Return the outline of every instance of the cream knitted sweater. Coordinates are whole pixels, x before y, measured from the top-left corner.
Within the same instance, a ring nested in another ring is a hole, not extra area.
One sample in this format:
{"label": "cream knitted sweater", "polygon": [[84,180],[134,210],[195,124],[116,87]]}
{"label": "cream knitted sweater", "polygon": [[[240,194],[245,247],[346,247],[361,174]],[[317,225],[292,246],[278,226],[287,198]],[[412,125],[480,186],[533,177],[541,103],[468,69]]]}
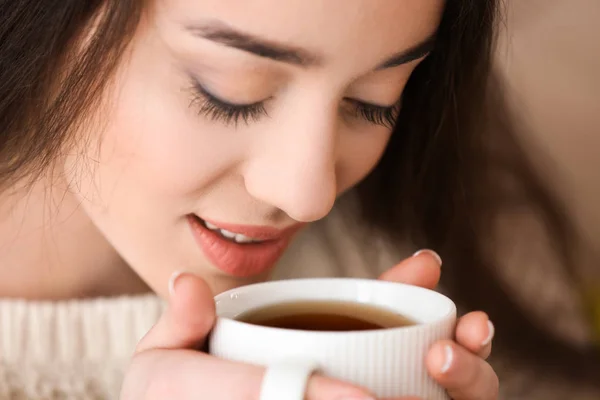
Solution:
{"label": "cream knitted sweater", "polygon": [[[143,296],[60,302],[31,302],[12,300],[0,300],[0,400],[40,399],[47,400],[70,399],[117,399],[122,378],[135,345],[160,316],[164,303],[152,294]],[[366,242],[346,233],[357,227],[334,211],[327,219],[310,227],[300,235],[276,268],[274,279],[283,279],[291,277],[340,276],[373,277],[412,253],[406,249],[390,249],[373,240]],[[573,400],[600,399],[600,394],[585,388],[573,388],[566,382],[547,382],[532,371],[516,369],[509,360],[503,360],[500,354],[496,366],[503,382],[504,398],[536,400],[569,399]],[[570,316],[561,329],[564,337],[574,341],[583,341],[587,339],[576,303],[569,297],[556,298],[557,290],[549,290],[545,301],[552,307],[556,321],[556,301],[562,304],[564,309]],[[554,278],[557,282],[553,289],[559,288],[561,279],[545,272],[545,280]],[[532,314],[543,315],[545,311],[543,306]],[[517,290],[525,298],[526,292]]]}

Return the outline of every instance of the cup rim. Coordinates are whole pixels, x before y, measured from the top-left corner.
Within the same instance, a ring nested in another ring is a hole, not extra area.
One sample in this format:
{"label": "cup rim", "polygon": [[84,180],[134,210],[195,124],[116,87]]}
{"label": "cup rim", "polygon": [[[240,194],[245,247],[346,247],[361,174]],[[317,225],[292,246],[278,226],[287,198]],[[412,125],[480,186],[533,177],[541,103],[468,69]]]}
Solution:
{"label": "cup rim", "polygon": [[236,327],[240,329],[276,333],[285,333],[289,335],[300,335],[313,337],[326,336],[337,336],[344,335],[359,336],[376,335],[384,332],[388,333],[407,332],[422,330],[428,330],[437,325],[445,325],[449,319],[456,319],[457,315],[457,308],[455,303],[448,297],[434,290],[413,285],[403,283],[384,281],[372,279],[358,278],[332,277],[334,278],[300,278],[261,282],[247,285],[229,290],[221,293],[214,297],[216,307],[219,301],[226,301],[227,298],[244,289],[252,290],[256,290],[261,287],[278,285],[290,282],[305,284],[312,283],[316,283],[345,282],[349,284],[364,283],[386,286],[394,286],[400,288],[426,292],[427,294],[440,298],[448,304],[448,311],[431,321],[412,325],[392,328],[385,328],[357,331],[316,331],[271,327],[258,325],[238,320],[233,317],[226,317],[217,315],[216,325]]}

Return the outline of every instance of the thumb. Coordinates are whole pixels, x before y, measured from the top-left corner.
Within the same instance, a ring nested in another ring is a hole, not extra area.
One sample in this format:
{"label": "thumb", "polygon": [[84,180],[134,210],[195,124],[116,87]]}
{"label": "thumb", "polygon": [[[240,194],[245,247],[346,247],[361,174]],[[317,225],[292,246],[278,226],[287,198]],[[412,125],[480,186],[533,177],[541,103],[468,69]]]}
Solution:
{"label": "thumb", "polygon": [[136,353],[154,349],[186,349],[202,347],[208,334],[214,325],[216,317],[215,306],[211,288],[200,278],[188,273],[175,273],[171,278],[169,285],[170,293],[169,306],[157,323],[140,341],[136,349]]}

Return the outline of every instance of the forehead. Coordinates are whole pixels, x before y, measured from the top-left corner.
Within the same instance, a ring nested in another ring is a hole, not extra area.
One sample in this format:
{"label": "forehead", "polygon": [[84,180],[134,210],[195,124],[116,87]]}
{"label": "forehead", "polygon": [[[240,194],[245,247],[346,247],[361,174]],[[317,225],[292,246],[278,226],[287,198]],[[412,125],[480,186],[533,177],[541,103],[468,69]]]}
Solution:
{"label": "forehead", "polygon": [[157,0],[153,13],[159,28],[177,35],[182,34],[187,26],[208,21],[218,21],[254,36],[307,49],[320,54],[331,63],[339,62],[370,65],[388,56],[411,47],[432,35],[436,30],[444,5],[443,0],[279,0]]}

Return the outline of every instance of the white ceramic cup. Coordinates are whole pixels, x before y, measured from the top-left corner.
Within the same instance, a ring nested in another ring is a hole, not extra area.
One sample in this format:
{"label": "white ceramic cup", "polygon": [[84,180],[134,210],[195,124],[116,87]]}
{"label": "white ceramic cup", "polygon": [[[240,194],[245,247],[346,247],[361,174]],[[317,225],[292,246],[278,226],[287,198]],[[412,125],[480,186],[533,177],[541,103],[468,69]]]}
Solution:
{"label": "white ceramic cup", "polygon": [[[303,399],[306,380],[312,371],[318,371],[324,375],[360,385],[370,390],[377,397],[417,396],[429,400],[449,400],[444,389],[431,379],[426,370],[425,357],[432,344],[439,340],[453,338],[456,321],[456,306],[451,300],[437,292],[413,286],[374,280],[338,278],[275,281],[250,285],[225,292],[215,297],[218,319],[210,337],[209,352],[220,358],[259,365],[267,367],[261,400]],[[308,300],[356,302],[385,308],[412,319],[417,324],[404,327],[376,330],[340,332],[306,331],[259,326],[235,320],[237,316],[251,310],[274,304]]]}

